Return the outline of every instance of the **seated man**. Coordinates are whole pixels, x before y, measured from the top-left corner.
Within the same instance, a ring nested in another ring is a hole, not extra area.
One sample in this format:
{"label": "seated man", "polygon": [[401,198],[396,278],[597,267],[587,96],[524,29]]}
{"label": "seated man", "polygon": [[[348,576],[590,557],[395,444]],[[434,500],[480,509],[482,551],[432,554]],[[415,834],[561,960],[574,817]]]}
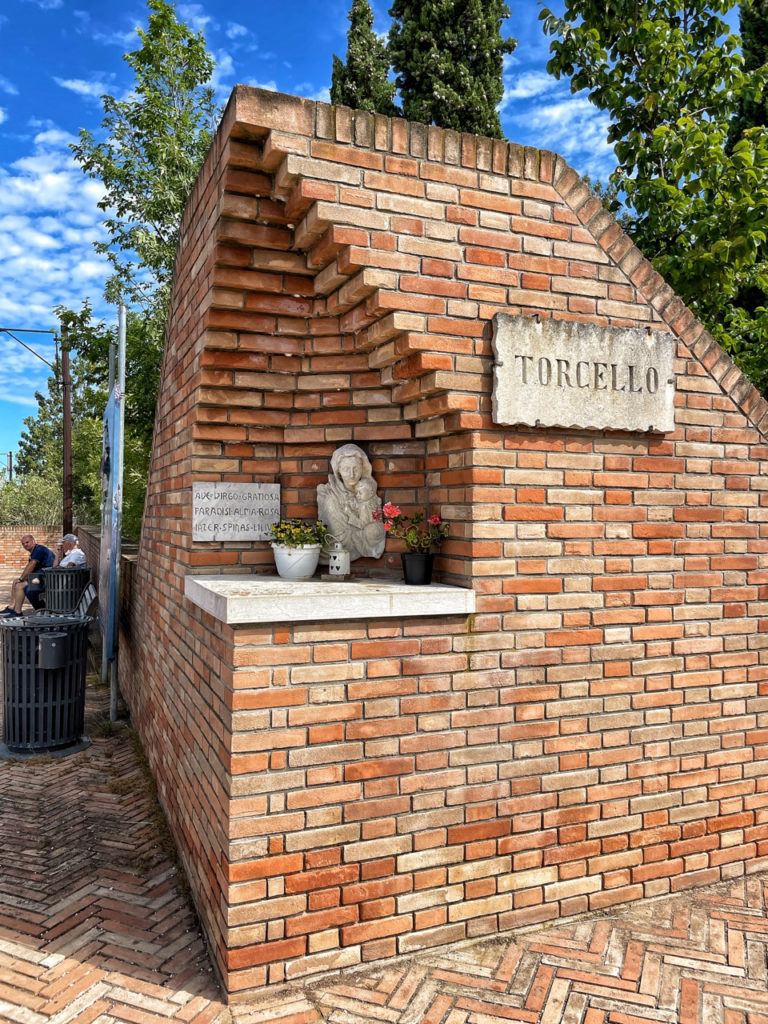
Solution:
{"label": "seated man", "polygon": [[69,533],[60,539],[57,546],[57,552],[54,566],[59,566],[63,567],[72,566],[82,566],[86,565],[86,555],[78,546],[78,539],[76,535]]}
{"label": "seated man", "polygon": [[30,535],[24,535],[21,539],[21,544],[29,554],[29,559],[18,579],[13,583],[10,603],[0,614],[5,617],[19,617],[25,597],[27,597],[34,608],[38,610],[42,605],[42,592],[44,588],[41,570],[51,567],[56,559],[53,551],[41,544],[36,544],[34,538]]}

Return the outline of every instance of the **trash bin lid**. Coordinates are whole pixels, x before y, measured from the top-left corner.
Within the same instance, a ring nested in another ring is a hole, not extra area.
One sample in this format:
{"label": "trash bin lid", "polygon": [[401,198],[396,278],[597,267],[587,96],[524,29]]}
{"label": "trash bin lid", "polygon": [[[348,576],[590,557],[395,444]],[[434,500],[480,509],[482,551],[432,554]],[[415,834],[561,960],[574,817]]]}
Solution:
{"label": "trash bin lid", "polygon": [[93,617],[71,613],[53,613],[38,611],[12,618],[0,618],[0,628],[15,629],[44,628],[48,631],[52,628],[63,628],[84,623],[88,624],[93,621]]}

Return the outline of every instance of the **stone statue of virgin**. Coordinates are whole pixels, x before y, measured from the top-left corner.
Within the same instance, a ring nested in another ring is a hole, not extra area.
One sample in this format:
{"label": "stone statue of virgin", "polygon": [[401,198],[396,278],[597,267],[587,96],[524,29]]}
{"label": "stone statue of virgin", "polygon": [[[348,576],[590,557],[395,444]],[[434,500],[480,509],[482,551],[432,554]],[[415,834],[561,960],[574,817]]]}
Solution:
{"label": "stone statue of virgin", "polygon": [[[380,558],[384,550],[386,535],[382,522],[374,519],[373,512],[381,507],[381,500],[378,496],[376,482],[372,475],[372,467],[365,453],[359,446],[350,443],[337,448],[331,458],[331,469],[327,483],[318,485],[317,492],[318,517],[328,528],[334,540],[350,553],[350,559],[355,560],[364,557]],[[321,562],[328,563],[328,550],[321,552]]]}

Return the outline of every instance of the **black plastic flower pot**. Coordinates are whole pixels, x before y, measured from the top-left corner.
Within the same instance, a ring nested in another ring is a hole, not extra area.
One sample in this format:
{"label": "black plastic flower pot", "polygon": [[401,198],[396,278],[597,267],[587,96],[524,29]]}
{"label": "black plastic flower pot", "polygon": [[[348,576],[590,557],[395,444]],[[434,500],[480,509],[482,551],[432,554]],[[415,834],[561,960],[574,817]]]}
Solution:
{"label": "black plastic flower pot", "polygon": [[412,552],[401,553],[401,558],[405,583],[411,585],[427,585],[431,584],[434,561],[434,553]]}

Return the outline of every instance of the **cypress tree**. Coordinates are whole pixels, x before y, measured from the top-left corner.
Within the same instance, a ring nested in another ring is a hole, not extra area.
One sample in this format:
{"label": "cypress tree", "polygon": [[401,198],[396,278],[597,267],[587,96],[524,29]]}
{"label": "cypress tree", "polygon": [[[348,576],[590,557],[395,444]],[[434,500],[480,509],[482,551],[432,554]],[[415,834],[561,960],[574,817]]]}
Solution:
{"label": "cypress tree", "polygon": [[393,116],[400,113],[394,103],[395,83],[388,80],[389,64],[387,45],[373,30],[374,16],[368,0],[353,0],[348,16],[350,26],[347,36],[347,53],[346,64],[334,53],[331,92],[331,102],[336,105],[345,105],[353,108]]}
{"label": "cypress tree", "polygon": [[496,138],[502,137],[497,108],[503,97],[503,55],[514,51],[516,40],[501,35],[502,21],[510,14],[505,0],[394,0],[389,12],[393,20],[389,38],[389,49],[406,119]]}
{"label": "cypress tree", "polygon": [[[752,3],[741,3],[739,15],[742,50],[745,71],[753,72],[763,67],[768,61],[768,0],[752,0]],[[768,127],[768,94],[764,93],[759,99],[743,95],[740,98],[737,112],[733,119],[728,139],[732,145],[736,143],[744,130],[754,127]]]}
{"label": "cypress tree", "polygon": [[[768,0],[751,0],[740,5],[739,20],[744,69],[752,82],[756,72],[763,68],[768,61]],[[768,127],[768,90],[764,90],[762,95],[756,98],[745,91],[739,96],[736,110],[730,122],[727,142],[730,153],[748,129]],[[756,273],[740,289],[734,301],[735,305],[744,309],[753,318],[768,306],[768,292],[764,286],[768,246],[763,242],[758,244],[755,260]],[[763,393],[768,396],[768,370],[764,369]]]}

